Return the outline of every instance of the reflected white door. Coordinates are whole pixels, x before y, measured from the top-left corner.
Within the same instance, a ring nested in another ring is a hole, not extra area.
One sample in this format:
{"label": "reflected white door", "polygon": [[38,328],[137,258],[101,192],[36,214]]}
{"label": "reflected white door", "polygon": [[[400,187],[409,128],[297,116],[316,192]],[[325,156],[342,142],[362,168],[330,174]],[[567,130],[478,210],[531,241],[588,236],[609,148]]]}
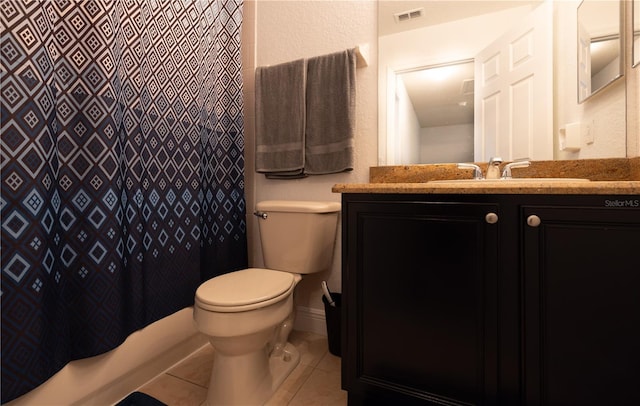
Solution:
{"label": "reflected white door", "polygon": [[588,32],[580,22],[578,22],[578,89],[579,95],[578,102],[581,102],[591,95],[592,90],[591,67],[591,38]]}
{"label": "reflected white door", "polygon": [[488,161],[490,157],[499,156],[506,160],[525,158],[536,160],[547,160],[553,158],[553,80],[552,5],[550,1],[545,1],[516,26],[477,55],[475,61],[475,131],[474,160],[480,162]]}

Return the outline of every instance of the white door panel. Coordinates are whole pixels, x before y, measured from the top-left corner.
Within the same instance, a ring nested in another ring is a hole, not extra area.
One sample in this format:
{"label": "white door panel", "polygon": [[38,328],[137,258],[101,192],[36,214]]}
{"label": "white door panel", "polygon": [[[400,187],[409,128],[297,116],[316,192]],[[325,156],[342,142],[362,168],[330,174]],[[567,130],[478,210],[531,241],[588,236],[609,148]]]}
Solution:
{"label": "white door panel", "polygon": [[[483,120],[483,125],[486,130],[482,134],[481,144],[483,151],[491,151],[496,150],[499,143],[497,136],[500,134],[498,130],[500,119],[499,115],[500,109],[500,101],[501,93],[494,93],[493,95],[489,95],[483,99],[481,107]],[[475,137],[477,143],[479,137]],[[476,157],[475,161],[479,161]]]}
{"label": "white door panel", "polygon": [[475,127],[476,141],[474,155],[475,161],[487,161],[490,157],[499,156],[506,160],[525,158],[544,160],[553,158],[553,136],[552,132],[553,118],[552,93],[553,89],[552,70],[552,4],[547,1],[538,7],[513,29],[479,53],[476,58],[476,78],[481,78],[475,82]]}
{"label": "white door panel", "polygon": [[578,70],[579,102],[586,99],[592,92],[591,67],[592,66],[591,59],[591,39],[590,35],[583,25],[578,22]]}

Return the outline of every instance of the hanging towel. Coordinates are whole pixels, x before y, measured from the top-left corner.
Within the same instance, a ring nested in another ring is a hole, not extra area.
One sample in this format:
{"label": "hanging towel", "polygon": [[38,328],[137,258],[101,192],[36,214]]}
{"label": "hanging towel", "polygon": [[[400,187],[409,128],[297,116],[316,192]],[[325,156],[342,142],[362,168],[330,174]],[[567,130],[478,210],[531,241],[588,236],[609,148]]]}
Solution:
{"label": "hanging towel", "polygon": [[256,99],[255,103],[256,117],[256,172],[265,173],[269,176],[289,178],[294,177],[303,177],[304,166],[305,88],[306,64],[304,59],[268,67],[260,67],[256,69]]}
{"label": "hanging towel", "polygon": [[356,60],[355,49],[343,51],[309,59],[307,63],[305,151],[305,167],[304,172],[309,175],[326,174],[352,170],[353,166],[355,115],[355,80]]}

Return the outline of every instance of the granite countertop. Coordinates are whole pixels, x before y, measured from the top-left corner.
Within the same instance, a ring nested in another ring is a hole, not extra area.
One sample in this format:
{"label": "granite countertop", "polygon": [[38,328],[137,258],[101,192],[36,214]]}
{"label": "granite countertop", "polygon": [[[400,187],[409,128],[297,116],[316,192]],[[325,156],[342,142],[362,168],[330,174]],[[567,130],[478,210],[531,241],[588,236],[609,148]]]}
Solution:
{"label": "granite countertop", "polygon": [[[558,161],[534,161],[528,168],[514,168],[512,172],[515,179],[507,181],[491,180],[460,182],[460,178],[470,180],[472,171],[465,169],[458,169],[456,164],[438,164],[370,167],[370,183],[354,184],[335,184],[331,190],[336,193],[394,193],[417,194],[601,194],[640,195],[640,157],[630,158],[593,159]],[[537,181],[531,178],[567,178],[567,180]],[[568,178],[589,179],[588,182],[576,182]],[[484,171],[487,163],[478,163]],[[521,182],[517,181],[517,177],[529,179]],[[454,182],[441,182],[444,180],[454,180]]]}
{"label": "granite countertop", "polygon": [[472,183],[465,182],[461,183],[450,182],[436,183],[432,182],[418,183],[377,183],[355,184],[335,184],[331,190],[336,193],[391,193],[414,194],[586,194],[640,195],[640,181],[614,181],[568,182],[561,181],[547,182],[535,182],[531,181],[521,182],[514,180],[501,183],[500,181],[480,181]]}

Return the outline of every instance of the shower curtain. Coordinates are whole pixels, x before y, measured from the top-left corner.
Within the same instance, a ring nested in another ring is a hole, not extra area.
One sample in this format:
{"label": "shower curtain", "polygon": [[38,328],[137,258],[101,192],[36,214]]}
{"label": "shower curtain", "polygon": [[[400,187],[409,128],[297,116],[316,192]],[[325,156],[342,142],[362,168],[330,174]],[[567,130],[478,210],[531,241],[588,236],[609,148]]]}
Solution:
{"label": "shower curtain", "polygon": [[71,360],[93,356],[114,349],[132,332],[192,304],[196,287],[205,279],[247,266],[244,188],[244,145],[240,42],[243,0],[17,0],[1,2],[2,22],[1,175],[2,286],[2,403],[18,397],[47,380]]}

